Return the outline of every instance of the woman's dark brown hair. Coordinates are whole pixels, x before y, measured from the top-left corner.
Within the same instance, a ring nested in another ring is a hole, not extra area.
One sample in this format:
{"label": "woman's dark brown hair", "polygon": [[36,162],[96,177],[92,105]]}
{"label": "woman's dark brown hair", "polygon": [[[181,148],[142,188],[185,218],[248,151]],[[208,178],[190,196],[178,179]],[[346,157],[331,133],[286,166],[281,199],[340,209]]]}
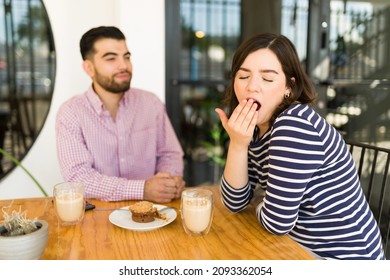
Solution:
{"label": "woman's dark brown hair", "polygon": [[238,101],[234,89],[234,81],[237,73],[248,55],[260,49],[266,48],[272,51],[277,57],[282,67],[282,69],[286,77],[286,85],[291,88],[291,95],[283,101],[274,113],[270,121],[270,125],[272,124],[278,115],[294,102],[298,102],[304,104],[310,104],[315,100],[316,94],[313,85],[304,70],[299,60],[295,47],[287,37],[270,33],[261,33],[253,36],[241,44],[235,53],[232,63],[231,74],[231,79],[225,93],[224,103],[227,107],[229,117],[238,104]]}

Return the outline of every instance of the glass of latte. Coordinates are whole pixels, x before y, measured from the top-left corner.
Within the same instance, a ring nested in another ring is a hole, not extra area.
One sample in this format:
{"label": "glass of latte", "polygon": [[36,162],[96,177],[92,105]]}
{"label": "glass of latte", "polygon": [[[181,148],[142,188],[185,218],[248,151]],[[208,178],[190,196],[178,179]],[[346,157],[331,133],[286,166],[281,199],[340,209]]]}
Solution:
{"label": "glass of latte", "polygon": [[195,236],[204,235],[208,233],[210,229],[212,223],[213,215],[213,195],[211,191],[203,189],[198,189],[197,188],[184,190],[181,197],[181,215],[183,227],[185,231],[188,235]]}
{"label": "glass of latte", "polygon": [[53,192],[54,202],[56,213],[60,224],[65,226],[70,225],[74,225],[79,223],[83,220],[85,209],[85,202],[84,187],[83,183],[77,182],[64,182],[54,186]]}

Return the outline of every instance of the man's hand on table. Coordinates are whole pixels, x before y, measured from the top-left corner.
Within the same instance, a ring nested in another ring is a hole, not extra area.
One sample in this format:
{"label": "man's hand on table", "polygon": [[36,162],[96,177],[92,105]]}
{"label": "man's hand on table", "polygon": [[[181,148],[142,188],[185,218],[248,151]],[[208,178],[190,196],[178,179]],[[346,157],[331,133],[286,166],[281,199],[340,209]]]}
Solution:
{"label": "man's hand on table", "polygon": [[185,183],[181,176],[172,176],[168,173],[160,172],[155,175],[147,180],[146,180],[144,188],[144,200],[152,201],[160,203],[167,203],[172,201],[172,200],[180,198],[181,194],[185,187]]}

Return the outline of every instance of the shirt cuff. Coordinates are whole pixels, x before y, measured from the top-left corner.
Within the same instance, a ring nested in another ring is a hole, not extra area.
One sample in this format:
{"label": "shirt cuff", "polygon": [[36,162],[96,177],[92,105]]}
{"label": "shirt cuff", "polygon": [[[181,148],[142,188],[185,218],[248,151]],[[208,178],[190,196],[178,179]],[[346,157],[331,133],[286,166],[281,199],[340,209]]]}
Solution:
{"label": "shirt cuff", "polygon": [[123,197],[127,200],[142,200],[144,197],[144,190],[145,180],[129,180],[127,185],[124,189],[123,187],[123,194],[122,192]]}

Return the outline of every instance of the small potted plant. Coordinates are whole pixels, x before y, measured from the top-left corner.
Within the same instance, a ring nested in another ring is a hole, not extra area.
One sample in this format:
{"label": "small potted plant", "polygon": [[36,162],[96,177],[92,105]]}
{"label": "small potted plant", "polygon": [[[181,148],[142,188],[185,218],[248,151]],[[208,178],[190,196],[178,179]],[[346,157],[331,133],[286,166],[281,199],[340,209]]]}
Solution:
{"label": "small potted plant", "polygon": [[4,220],[0,223],[0,259],[22,259],[26,260],[39,259],[43,253],[47,244],[48,234],[48,224],[45,220],[31,219],[26,218],[26,211],[20,211],[13,210],[10,215],[5,209],[11,206],[6,206],[2,208],[2,212]]}
{"label": "small potted plant", "polygon": [[[26,211],[18,210],[19,211],[14,210],[10,213],[6,212],[7,208],[11,209],[11,205],[2,207],[3,220],[0,220],[0,259],[22,259],[26,260],[33,259],[39,259],[42,255],[46,246],[48,238],[48,224],[46,221],[37,219],[31,219],[27,218]],[[42,192],[44,196],[48,196],[44,189],[29,171],[14,157],[0,148],[0,153],[10,159],[13,163],[22,168]]]}

